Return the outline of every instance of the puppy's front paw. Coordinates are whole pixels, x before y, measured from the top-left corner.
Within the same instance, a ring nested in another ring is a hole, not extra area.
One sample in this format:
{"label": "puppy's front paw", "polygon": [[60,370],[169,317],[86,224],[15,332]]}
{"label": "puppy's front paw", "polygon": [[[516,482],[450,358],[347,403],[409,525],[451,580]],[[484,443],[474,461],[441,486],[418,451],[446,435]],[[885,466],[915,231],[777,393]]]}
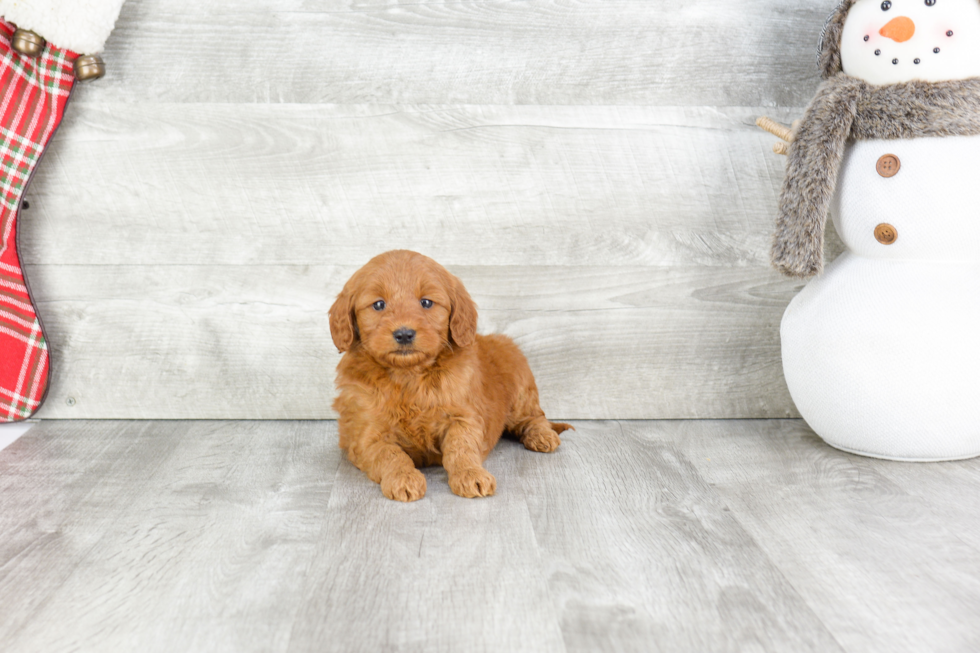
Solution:
{"label": "puppy's front paw", "polygon": [[386,476],[382,479],[381,488],[384,495],[390,499],[405,502],[411,502],[422,498],[425,494],[427,486],[425,476],[417,468],[405,473],[399,473]]}
{"label": "puppy's front paw", "polygon": [[561,440],[557,433],[549,428],[539,427],[532,430],[526,434],[521,441],[526,449],[538,452],[547,453],[553,452],[561,443]]}
{"label": "puppy's front paw", "polygon": [[471,498],[492,496],[496,489],[496,480],[494,476],[482,468],[473,468],[450,474],[449,483],[451,491],[461,497]]}

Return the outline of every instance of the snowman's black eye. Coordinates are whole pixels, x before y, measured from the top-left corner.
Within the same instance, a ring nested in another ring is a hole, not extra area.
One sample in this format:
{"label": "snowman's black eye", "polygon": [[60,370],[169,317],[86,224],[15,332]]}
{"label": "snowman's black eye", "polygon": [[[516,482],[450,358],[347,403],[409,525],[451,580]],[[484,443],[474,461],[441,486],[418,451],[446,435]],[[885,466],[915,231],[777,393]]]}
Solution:
{"label": "snowman's black eye", "polygon": [[884,2],[882,2],[881,9],[884,11],[889,11],[892,6],[892,2],[889,0],[884,0]]}
{"label": "snowman's black eye", "polygon": [[874,51],[876,56],[880,56],[881,52],[881,50],[879,49]]}
{"label": "snowman's black eye", "polygon": [[892,60],[892,62],[895,66],[896,65],[899,63],[899,60],[896,58]]}
{"label": "snowman's black eye", "polygon": [[915,58],[917,59],[914,59],[914,64],[918,65],[919,63],[920,65],[921,61],[919,58]]}
{"label": "snowman's black eye", "polygon": [[925,5],[930,7],[935,5],[936,4],[936,0],[925,0]]}
{"label": "snowman's black eye", "polygon": [[940,52],[940,48],[936,47],[938,48],[934,48],[933,52],[938,54]]}
{"label": "snowman's black eye", "polygon": [[950,30],[946,32],[947,37],[951,37],[953,36],[953,32],[954,31]]}
{"label": "snowman's black eye", "polygon": [[864,41],[866,42],[869,41],[870,37],[869,35],[865,35],[864,37]]}

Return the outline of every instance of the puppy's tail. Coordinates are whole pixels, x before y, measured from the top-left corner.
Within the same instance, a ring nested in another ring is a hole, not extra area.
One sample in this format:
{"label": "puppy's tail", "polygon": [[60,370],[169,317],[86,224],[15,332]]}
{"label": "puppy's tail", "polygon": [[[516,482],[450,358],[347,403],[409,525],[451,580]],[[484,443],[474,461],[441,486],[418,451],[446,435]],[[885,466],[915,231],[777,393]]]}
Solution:
{"label": "puppy's tail", "polygon": [[575,430],[574,427],[567,423],[563,423],[549,422],[552,429],[558,434],[560,434],[567,430]]}

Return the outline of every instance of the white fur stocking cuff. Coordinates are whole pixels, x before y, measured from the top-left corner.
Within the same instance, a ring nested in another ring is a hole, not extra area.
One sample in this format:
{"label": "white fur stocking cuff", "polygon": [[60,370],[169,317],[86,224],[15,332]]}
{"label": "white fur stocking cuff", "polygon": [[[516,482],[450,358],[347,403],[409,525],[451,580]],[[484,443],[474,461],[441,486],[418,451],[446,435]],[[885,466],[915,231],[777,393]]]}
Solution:
{"label": "white fur stocking cuff", "polygon": [[93,54],[101,52],[106,41],[113,28],[125,0],[0,0],[0,16],[21,28],[33,31],[55,46],[82,54]]}

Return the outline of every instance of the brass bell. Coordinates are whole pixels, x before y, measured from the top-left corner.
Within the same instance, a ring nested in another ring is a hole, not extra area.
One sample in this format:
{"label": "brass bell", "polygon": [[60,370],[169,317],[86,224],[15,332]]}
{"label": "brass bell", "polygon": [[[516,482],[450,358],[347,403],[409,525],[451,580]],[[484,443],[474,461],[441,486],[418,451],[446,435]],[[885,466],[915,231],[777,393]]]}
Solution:
{"label": "brass bell", "polygon": [[37,34],[31,31],[17,28],[14,33],[12,41],[12,47],[18,52],[28,57],[34,58],[38,56],[43,52],[45,45],[45,40]]}
{"label": "brass bell", "polygon": [[76,79],[80,81],[85,81],[98,79],[104,76],[106,71],[104,62],[99,55],[84,55],[77,58],[74,64],[74,70]]}

